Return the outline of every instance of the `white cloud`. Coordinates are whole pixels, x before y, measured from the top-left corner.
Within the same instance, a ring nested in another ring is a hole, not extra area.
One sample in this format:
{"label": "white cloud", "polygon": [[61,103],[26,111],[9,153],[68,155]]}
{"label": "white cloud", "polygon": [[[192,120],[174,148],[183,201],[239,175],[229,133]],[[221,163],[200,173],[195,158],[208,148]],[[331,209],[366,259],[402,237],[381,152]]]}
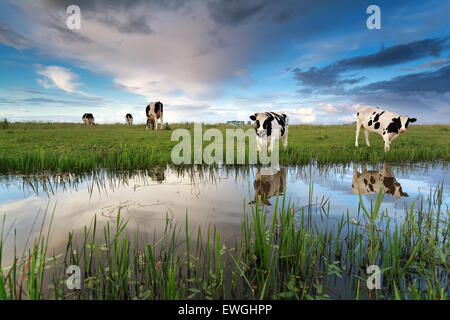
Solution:
{"label": "white cloud", "polygon": [[338,121],[347,122],[352,122],[356,121],[356,116],[357,115],[353,114],[351,115],[340,117],[337,118]]}
{"label": "white cloud", "polygon": [[301,122],[306,123],[311,123],[316,121],[316,114],[313,108],[300,108],[295,110],[292,110],[291,112],[293,116],[301,121]]}
{"label": "white cloud", "polygon": [[77,82],[78,77],[68,69],[63,67],[57,66],[47,66],[37,65],[37,74],[38,74],[46,78],[38,78],[37,81],[40,85],[47,89],[49,88],[56,87],[67,92],[74,93],[81,84]]}
{"label": "white cloud", "polygon": [[[203,2],[193,2],[186,6],[173,10],[167,10],[160,8],[149,2],[142,2],[125,9],[119,6],[113,9],[104,8],[104,12],[84,11],[81,30],[72,31],[65,29],[66,12],[44,5],[37,1],[27,1],[21,7],[33,23],[32,38],[43,44],[40,48],[43,52],[59,58],[77,60],[79,65],[91,71],[111,75],[116,86],[144,96],[149,101],[159,100],[180,105],[205,104],[220,94],[221,86],[226,79],[239,79],[246,84],[251,80],[243,67],[248,61],[251,55],[264,40],[260,32],[261,22],[249,23],[236,28],[220,25],[211,18]],[[152,32],[133,32],[125,33],[113,25],[111,21],[125,21],[133,16],[141,16],[145,12],[145,20]],[[67,91],[77,89],[62,83],[51,80],[60,88]]]}
{"label": "white cloud", "polygon": [[339,111],[336,107],[331,104],[329,104],[319,103],[318,106],[327,113],[334,114],[335,114],[339,113]]}

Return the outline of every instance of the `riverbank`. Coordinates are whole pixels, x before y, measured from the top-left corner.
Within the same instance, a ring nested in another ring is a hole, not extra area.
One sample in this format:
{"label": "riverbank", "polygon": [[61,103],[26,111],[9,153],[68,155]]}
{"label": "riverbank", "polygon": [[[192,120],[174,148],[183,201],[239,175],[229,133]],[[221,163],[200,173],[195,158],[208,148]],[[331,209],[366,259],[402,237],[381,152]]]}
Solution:
{"label": "riverbank", "polygon": [[[121,124],[85,126],[81,124],[59,123],[3,123],[0,127],[0,173],[30,173],[44,171],[66,172],[73,171],[86,171],[100,168],[117,169],[144,169],[150,166],[171,164],[171,151],[178,141],[170,141],[173,130],[180,128],[187,129],[193,135],[194,127],[193,123],[173,124],[158,132],[146,130],[144,125],[125,126]],[[389,153],[384,153],[382,137],[370,134],[371,148],[365,146],[363,133],[361,133],[359,149],[354,147],[355,133],[355,125],[290,125],[288,148],[285,153],[281,147],[280,159],[281,165],[297,165],[315,162],[327,164],[358,162],[376,163],[384,161],[394,163],[401,163],[427,161],[450,161],[450,125],[414,125],[392,143]],[[205,125],[202,129],[217,128],[225,134],[227,128],[234,129],[223,125]],[[253,128],[245,125],[244,130]],[[211,142],[203,142],[206,147]],[[224,149],[224,159],[226,154]]]}

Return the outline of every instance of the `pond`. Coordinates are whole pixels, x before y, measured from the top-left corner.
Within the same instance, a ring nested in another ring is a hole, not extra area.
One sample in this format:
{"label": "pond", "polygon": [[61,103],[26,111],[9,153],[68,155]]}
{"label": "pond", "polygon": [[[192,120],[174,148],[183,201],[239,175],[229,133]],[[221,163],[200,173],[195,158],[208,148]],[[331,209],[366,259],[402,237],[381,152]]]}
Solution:
{"label": "pond", "polygon": [[102,171],[80,175],[4,176],[0,178],[0,215],[6,215],[5,229],[15,228],[18,249],[23,246],[34,226],[32,235],[36,235],[47,207],[49,211],[55,210],[53,238],[65,241],[69,232],[79,230],[92,222],[93,216],[97,215],[98,220],[115,222],[119,207],[123,218],[129,221],[128,229],[151,234],[165,225],[166,214],[173,225],[183,226],[188,213],[190,226],[195,230],[199,227],[203,229],[214,225],[225,239],[238,235],[244,209],[251,212],[251,206],[257,204],[267,206],[269,211],[274,206],[278,189],[297,208],[307,208],[314,211],[314,216],[320,228],[322,215],[330,203],[329,219],[338,221],[348,210],[351,217],[356,218],[359,203],[358,186],[367,202],[375,201],[383,174],[385,194],[381,209],[388,211],[390,217],[402,217],[406,209],[419,200],[421,196],[426,196],[440,184],[444,186],[443,203],[450,203],[450,182],[447,165],[441,164],[429,165],[393,166],[382,164],[376,166],[354,165],[321,167],[316,165],[282,168],[233,167],[213,168],[192,167],[184,168],[156,167],[146,171],[126,172],[114,172]]}
{"label": "pond", "polygon": [[[0,217],[4,218],[6,239],[4,243],[2,267],[12,262],[14,247],[19,253],[41,233],[41,225],[49,226],[50,217],[49,212],[54,212],[49,250],[58,252],[64,249],[69,232],[82,233],[84,226],[90,226],[95,215],[99,224],[115,223],[120,208],[121,218],[128,221],[127,232],[139,231],[142,239],[151,240],[165,228],[167,221],[170,228],[177,226],[184,228],[187,214],[189,219],[189,229],[191,233],[213,227],[218,231],[223,242],[230,243],[240,236],[243,212],[251,212],[255,205],[266,208],[270,214],[278,200],[278,207],[283,198],[298,210],[309,211],[311,222],[319,231],[326,225],[337,225],[343,216],[348,214],[355,222],[361,220],[359,205],[359,189],[367,206],[375,202],[380,186],[384,193],[381,210],[386,212],[390,219],[399,220],[404,218],[405,212],[413,203],[418,203],[442,184],[444,208],[450,203],[450,182],[447,163],[405,165],[404,166],[384,164],[374,165],[363,165],[357,164],[328,166],[310,165],[284,168],[238,167],[157,167],[142,171],[111,172],[104,170],[82,174],[11,175],[0,177]],[[277,200],[278,191],[283,197]]]}

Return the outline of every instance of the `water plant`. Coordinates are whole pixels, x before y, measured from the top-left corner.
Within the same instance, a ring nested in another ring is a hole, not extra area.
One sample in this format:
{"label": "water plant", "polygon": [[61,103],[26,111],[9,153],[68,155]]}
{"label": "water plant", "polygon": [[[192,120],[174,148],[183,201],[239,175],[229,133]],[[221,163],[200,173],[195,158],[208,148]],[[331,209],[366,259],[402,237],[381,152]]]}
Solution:
{"label": "water plant", "polygon": [[[311,223],[310,205],[296,208],[284,196],[277,197],[273,211],[255,205],[249,213],[244,211],[241,224],[241,235],[230,241],[224,242],[215,226],[192,231],[187,213],[184,227],[171,226],[167,216],[164,230],[154,235],[153,239],[143,239],[139,233],[127,233],[127,222],[122,219],[119,211],[114,223],[107,222],[101,229],[96,218],[78,234],[70,233],[63,252],[50,254],[49,247],[52,213],[47,234],[43,232],[44,220],[41,225],[39,234],[30,247],[20,255],[14,250],[12,263],[6,267],[1,259],[6,236],[11,230],[5,232],[3,220],[0,236],[0,299],[238,299],[328,299],[332,298],[369,299],[447,299],[449,292],[448,282],[450,245],[449,241],[449,213],[443,209],[442,196],[443,185],[441,185],[425,199],[411,205],[402,221],[391,220],[387,211],[379,211],[383,195],[379,194],[375,203],[368,205],[360,197],[360,209],[357,217],[351,218],[348,213],[342,215],[337,224],[330,223],[330,205],[326,208],[325,221],[320,227]],[[66,269],[70,264],[81,267],[82,283],[81,290],[68,290],[66,286]],[[382,273],[382,287],[378,290],[369,290],[366,285],[368,265],[378,265]]]}

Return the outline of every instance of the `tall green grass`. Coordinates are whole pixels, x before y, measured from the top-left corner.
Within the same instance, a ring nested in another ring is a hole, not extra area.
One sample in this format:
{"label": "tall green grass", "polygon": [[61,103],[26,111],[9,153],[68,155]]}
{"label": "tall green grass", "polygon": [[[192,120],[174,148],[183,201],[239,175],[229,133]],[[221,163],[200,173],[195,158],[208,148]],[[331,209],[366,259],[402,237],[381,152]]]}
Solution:
{"label": "tall green grass", "polygon": [[[365,203],[361,197],[357,221],[344,213],[336,224],[330,222],[330,205],[328,205],[322,231],[311,223],[310,205],[297,209],[284,197],[277,197],[272,214],[264,207],[253,207],[250,213],[244,210],[241,226],[241,235],[232,241],[224,242],[218,230],[213,225],[204,230],[191,231],[187,212],[184,227],[171,228],[167,217],[164,230],[151,240],[140,239],[140,233],[127,233],[127,222],[120,218],[120,210],[114,223],[107,222],[101,229],[96,218],[79,234],[69,233],[64,252],[50,254],[49,247],[52,213],[47,233],[43,232],[43,222],[38,236],[27,251],[19,255],[15,251],[12,264],[5,267],[1,260],[5,236],[3,219],[0,241],[0,299],[212,299],[326,299],[339,297],[361,299],[448,299],[449,247],[449,217],[442,204],[442,184],[428,198],[412,205],[405,214],[405,218],[399,222],[390,218],[388,212],[380,211],[382,196],[381,192],[375,203]],[[70,265],[78,265],[82,271],[82,290],[68,290],[65,284],[66,268]],[[365,284],[368,276],[366,267],[375,264],[382,268],[382,289],[369,291]]]}
{"label": "tall green grass", "polygon": [[[171,150],[178,143],[170,140],[173,130],[181,128],[188,129],[193,137],[193,123],[173,124],[158,132],[146,130],[144,125],[127,126],[118,124],[108,125],[85,126],[80,124],[36,123],[11,123],[7,122],[0,125],[0,173],[20,172],[27,173],[45,171],[63,172],[72,171],[87,171],[101,168],[118,169],[144,169],[150,166],[171,164]],[[280,160],[283,165],[297,165],[315,162],[322,164],[360,162],[374,163],[383,161],[398,163],[424,161],[450,161],[450,125],[416,125],[409,128],[407,133],[402,135],[393,142],[391,149],[387,154],[383,150],[383,141],[379,136],[371,135],[371,148],[365,147],[362,134],[359,148],[354,148],[355,130],[353,125],[316,126],[310,125],[292,125],[289,129],[288,151],[281,151]],[[208,125],[202,129],[216,128],[225,134],[225,129],[235,129],[220,125]],[[204,148],[211,142],[203,142]],[[227,154],[224,149],[224,161]],[[234,156],[235,162],[237,157],[236,152]],[[244,129],[252,128],[247,125]]]}

